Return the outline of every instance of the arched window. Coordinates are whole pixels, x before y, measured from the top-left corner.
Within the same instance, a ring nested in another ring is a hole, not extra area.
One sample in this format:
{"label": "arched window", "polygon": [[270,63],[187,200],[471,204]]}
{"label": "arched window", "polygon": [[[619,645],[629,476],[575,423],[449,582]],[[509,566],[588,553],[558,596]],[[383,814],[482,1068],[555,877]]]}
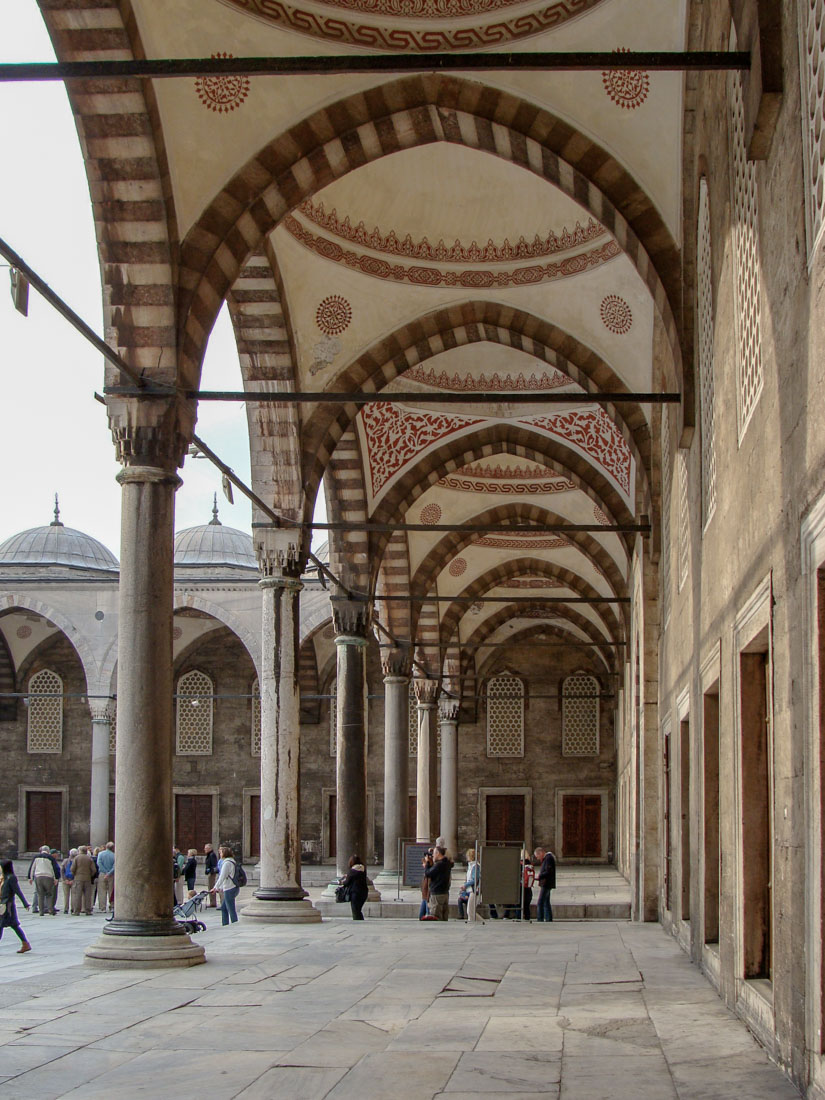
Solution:
{"label": "arched window", "polygon": [[251,755],[254,757],[261,757],[261,703],[259,683],[258,677],[254,679],[251,690],[252,698],[251,746]]}
{"label": "arched window", "polygon": [[584,756],[599,755],[599,684],[596,678],[584,672],[569,675],[564,681],[562,691],[562,751],[564,756]]}
{"label": "arched window", "polygon": [[212,755],[213,705],[213,683],[206,674],[198,670],[192,670],[179,678],[177,688],[177,721],[176,725],[177,743],[176,751],[178,755]]}
{"label": "arched window", "polygon": [[29,694],[27,748],[28,753],[62,753],[63,698],[63,681],[53,670],[44,669],[31,677],[28,684]]}
{"label": "arched window", "polygon": [[503,673],[490,679],[487,685],[487,757],[519,757],[524,755],[524,685],[521,679],[509,673]]}

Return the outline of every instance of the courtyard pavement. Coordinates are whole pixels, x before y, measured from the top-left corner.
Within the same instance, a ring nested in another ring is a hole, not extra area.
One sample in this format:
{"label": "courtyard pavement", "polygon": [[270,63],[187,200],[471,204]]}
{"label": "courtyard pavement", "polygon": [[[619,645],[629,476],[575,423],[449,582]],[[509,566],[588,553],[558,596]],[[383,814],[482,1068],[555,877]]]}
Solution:
{"label": "courtyard pavement", "polygon": [[614,921],[529,924],[501,921],[478,924],[336,919],[312,926],[234,925],[222,929],[216,911],[206,912],[207,930],[198,937],[207,950],[207,965],[172,971],[95,970],[81,964],[83,947],[100,934],[103,917],[22,917],[35,950],[18,957],[16,938],[6,931],[0,944],[0,1094],[6,1100],[70,1097],[115,1100],[169,1095],[276,1100],[406,1100],[557,1097],[561,1100],[786,1100],[799,1095],[662,928]]}

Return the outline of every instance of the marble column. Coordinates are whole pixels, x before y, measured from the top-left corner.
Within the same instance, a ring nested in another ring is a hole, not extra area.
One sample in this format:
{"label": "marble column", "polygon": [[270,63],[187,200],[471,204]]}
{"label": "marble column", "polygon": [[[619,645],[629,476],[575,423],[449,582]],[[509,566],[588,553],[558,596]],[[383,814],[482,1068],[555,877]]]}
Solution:
{"label": "marble column", "polygon": [[[292,548],[259,548],[262,576],[262,667],[260,671],[261,725],[260,884],[251,903],[240,911],[241,920],[274,923],[304,923],[321,921],[321,914],[309,902],[300,882],[299,758],[300,750],[298,660],[299,594],[303,586],[298,579],[300,568]],[[265,534],[272,541],[278,534]]]}
{"label": "marble column", "polygon": [[410,656],[408,648],[388,650],[383,662],[385,692],[384,785],[384,850],[383,869],[378,878],[379,884],[395,884],[399,869],[399,839],[407,836],[407,825],[409,790],[409,688]]}
{"label": "marble column", "polygon": [[91,747],[91,780],[89,837],[91,845],[102,847],[110,840],[109,803],[110,742],[111,716],[109,701],[96,699],[89,702],[92,728]]}
{"label": "marble column", "polygon": [[116,757],[116,808],[117,824],[115,917],[86,951],[86,962],[100,967],[166,967],[189,966],[205,962],[205,952],[174,919],[171,861],[172,837],[172,767],[174,746],[172,649],[174,494],[181,482],[175,471],[182,460],[181,432],[171,430],[179,414],[173,405],[158,409],[131,399],[134,418],[143,422],[134,430],[113,426],[124,466],[117,478],[122,488],[118,652],[118,741]]}
{"label": "marble column", "polygon": [[434,840],[438,832],[438,796],[437,785],[438,779],[436,705],[438,681],[415,677],[414,684],[418,707],[418,727],[416,805],[416,839],[421,842]]}
{"label": "marble column", "polygon": [[336,708],[337,754],[336,785],[337,796],[336,847],[337,874],[346,874],[349,858],[356,853],[368,861],[366,753],[366,659],[367,633],[371,616],[369,604],[340,597],[331,597],[337,656],[337,685]]}
{"label": "marble column", "polygon": [[459,707],[457,700],[442,699],[439,709],[441,740],[441,783],[440,834],[444,837],[448,851],[454,861],[460,858],[457,839],[458,791],[457,746],[457,723]]}

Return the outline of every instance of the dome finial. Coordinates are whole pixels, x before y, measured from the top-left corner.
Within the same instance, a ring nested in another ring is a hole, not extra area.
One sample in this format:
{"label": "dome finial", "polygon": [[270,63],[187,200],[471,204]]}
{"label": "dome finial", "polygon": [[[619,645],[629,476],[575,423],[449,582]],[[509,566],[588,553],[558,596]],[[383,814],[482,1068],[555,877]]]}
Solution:
{"label": "dome finial", "polygon": [[50,526],[62,527],[63,525],[60,519],[60,513],[58,495],[59,494],[55,493],[54,502],[55,500],[54,515],[54,519],[51,523]]}
{"label": "dome finial", "polygon": [[217,502],[217,495],[218,494],[214,493],[213,498],[213,506],[212,513],[213,517],[209,525],[221,525],[219,518]]}

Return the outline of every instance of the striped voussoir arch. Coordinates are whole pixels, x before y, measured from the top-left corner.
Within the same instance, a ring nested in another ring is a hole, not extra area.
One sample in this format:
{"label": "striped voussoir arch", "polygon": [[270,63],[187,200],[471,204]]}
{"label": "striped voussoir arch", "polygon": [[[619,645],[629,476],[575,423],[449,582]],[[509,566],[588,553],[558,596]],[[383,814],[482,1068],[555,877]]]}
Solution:
{"label": "striped voussoir arch", "polygon": [[[376,592],[400,598],[410,593],[410,563],[407,537],[404,532],[395,532],[389,538],[380,562]],[[412,621],[410,604],[399,599],[380,603],[378,607],[381,622],[397,638],[403,641],[411,639]]]}
{"label": "striped voussoir arch", "polygon": [[17,699],[12,697],[16,690],[16,683],[15,668],[8,645],[2,632],[0,630],[0,721],[15,721],[17,716]]}
{"label": "striped voussoir arch", "polygon": [[[572,632],[556,626],[549,626],[538,622],[508,635],[507,645],[529,645],[539,632],[549,640],[562,642],[566,644],[582,642],[580,638]],[[501,669],[495,667],[496,662],[505,662],[507,650],[479,650],[478,680],[482,683]],[[609,673],[614,671],[610,658],[611,652],[595,647],[591,650],[580,649],[581,654],[587,653],[591,661],[601,660],[607,664]],[[604,665],[600,671],[605,671]]]}
{"label": "striped voussoir arch", "polygon": [[[603,508],[622,522],[633,522],[633,517],[619,492],[591,463],[562,443],[521,426],[498,422],[485,425],[460,437],[449,437],[422,455],[393,484],[373,511],[371,520],[385,524],[398,523],[407,514],[417,499],[444,476],[472,463],[499,453],[503,450],[520,458],[535,462],[570,480],[593,500],[593,504]],[[376,570],[390,535],[373,533],[370,537],[370,554]],[[626,550],[630,551],[630,539],[625,535]]]}
{"label": "striped voussoir arch", "polygon": [[[296,371],[292,340],[282,304],[283,296],[276,273],[275,259],[267,247],[253,256],[241,270],[227,297],[227,303],[237,343],[244,389],[248,392],[289,392],[295,390]],[[262,498],[291,519],[302,519],[305,511],[305,501],[301,478],[299,441],[300,427],[297,405],[247,402],[246,407],[250,440],[252,489]],[[267,517],[253,505],[253,522],[266,522]],[[308,549],[310,535],[306,533],[304,549]]]}
{"label": "striped voussoir arch", "polygon": [[[526,311],[496,302],[473,300],[437,310],[406,323],[359,356],[329,384],[330,391],[373,390],[377,392],[415,366],[454,348],[489,342],[514,349],[563,372],[588,392],[627,392],[627,386],[599,355],[557,326]],[[317,485],[341,435],[359,413],[358,406],[320,404],[305,421],[303,433],[304,478],[309,486]],[[645,413],[638,403],[604,407],[629,445],[636,467],[636,495],[643,500],[650,496],[652,437]]]}
{"label": "striped voussoir arch", "polygon": [[[459,528],[440,537],[420,563],[410,581],[410,592],[417,595],[429,591],[441,571],[449,561],[478,539],[478,533]],[[537,525],[561,524],[568,522],[565,518],[538,504],[525,501],[516,501],[484,510],[467,518],[466,523],[472,525],[514,523],[529,523]],[[627,584],[611,555],[591,533],[573,531],[564,536],[566,540],[604,574],[613,594],[617,596],[627,595]]]}
{"label": "striped voussoir arch", "polygon": [[424,74],[396,79],[321,108],[266,145],[240,169],[213,200],[187,234],[181,249],[179,328],[181,335],[180,373],[187,385],[196,381],[207,336],[221,304],[240,269],[270,231],[302,201],[349,172],[398,151],[436,142],[454,143],[501,157],[535,174],[572,198],[608,229],[648,287],[664,325],[674,361],[681,367],[678,322],[680,303],[680,252],[650,197],[617,160],[595,142],[546,109],[478,81],[440,74]]}
{"label": "striped voussoir arch", "polygon": [[[462,602],[453,602],[447,605],[441,616],[439,635],[442,645],[446,645],[455,635],[459,623],[469,611],[470,605],[463,599],[483,596],[500,584],[514,577],[527,575],[544,577],[559,581],[576,596],[589,597],[599,597],[599,593],[584,579],[569,569],[545,560],[525,556],[507,561],[492,567],[465,587],[461,592]],[[622,626],[609,604],[594,605],[594,612],[603,624],[610,638],[618,641],[623,635]],[[548,610],[548,616],[555,617],[556,608],[567,608],[564,604],[542,605],[538,597],[536,603]],[[510,617],[517,617],[522,604],[506,604],[510,609]]]}
{"label": "striped voussoir arch", "polygon": [[300,698],[300,717],[302,722],[317,725],[320,721],[320,699],[311,697],[319,695],[319,680],[314,635],[304,639],[300,645],[298,667]]}
{"label": "striped voussoir arch", "polygon": [[[174,382],[177,371],[176,285],[177,230],[168,165],[151,81],[138,79],[90,80],[67,81],[66,88],[78,131],[88,177],[102,276],[105,339],[132,365],[154,379]],[[130,0],[37,0],[59,61],[128,60],[144,56]],[[107,381],[120,381],[117,371],[107,366]]]}
{"label": "striped voussoir arch", "polygon": [[[363,525],[368,520],[363,466],[358,439],[353,429],[343,437],[329,463],[326,478],[326,496],[328,515],[331,522],[346,522]],[[369,535],[361,529],[329,532],[329,563],[331,571],[349,588],[362,592],[372,592],[372,571],[370,565]]]}

